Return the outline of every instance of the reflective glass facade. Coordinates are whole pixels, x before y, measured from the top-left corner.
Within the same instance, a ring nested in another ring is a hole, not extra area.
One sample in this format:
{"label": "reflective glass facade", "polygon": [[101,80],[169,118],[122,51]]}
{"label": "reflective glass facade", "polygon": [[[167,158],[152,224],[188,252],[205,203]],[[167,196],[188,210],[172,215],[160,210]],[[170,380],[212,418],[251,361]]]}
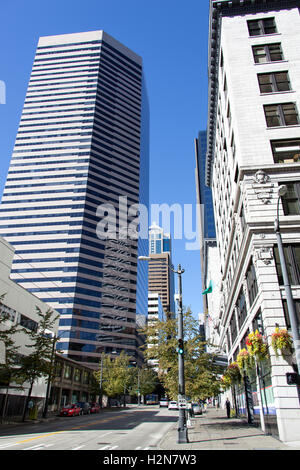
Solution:
{"label": "reflective glass facade", "polygon": [[203,205],[202,207],[203,211],[203,224],[202,228],[203,232],[203,239],[215,239],[216,237],[214,215],[213,205],[212,194],[211,188],[205,185],[205,170],[206,154],[207,142],[206,131],[200,131],[196,140],[196,156],[197,172],[199,180],[197,183],[199,190],[199,203]]}
{"label": "reflective glass facade", "polygon": [[[136,356],[136,312],[137,296],[144,297],[147,306],[147,279],[145,271],[143,281],[138,283],[139,294],[137,294],[137,256],[142,250],[137,239],[119,236],[119,229],[134,218],[119,219],[120,197],[127,198],[128,207],[142,200],[148,205],[148,109],[140,57],[102,31],[90,32],[40,38],[36,53],[0,210],[0,235],[7,239],[16,249],[12,272],[13,279],[60,312],[59,349],[75,360],[90,363],[98,363],[101,352],[119,352],[124,349],[131,356]],[[100,240],[96,232],[99,221],[98,206],[108,203],[115,212],[117,236]]]}

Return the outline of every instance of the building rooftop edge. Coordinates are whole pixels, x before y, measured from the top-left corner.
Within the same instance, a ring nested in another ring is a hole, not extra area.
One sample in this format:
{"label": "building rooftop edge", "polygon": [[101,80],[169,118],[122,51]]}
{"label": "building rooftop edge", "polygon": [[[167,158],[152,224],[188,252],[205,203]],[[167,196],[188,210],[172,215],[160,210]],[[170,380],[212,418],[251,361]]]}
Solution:
{"label": "building rooftop edge", "polygon": [[127,47],[122,43],[104,31],[99,29],[99,30],[70,33],[43,36],[39,37],[38,43],[38,47],[50,45],[58,45],[62,44],[66,41],[75,42],[73,43],[84,41],[103,40],[107,42],[114,47],[120,51],[126,54],[140,65],[142,65],[142,57]]}
{"label": "building rooftop edge", "polygon": [[220,44],[220,31],[222,14],[226,13],[232,15],[236,15],[247,12],[252,13],[273,10],[280,10],[286,8],[299,8],[299,0],[210,0],[209,23],[208,60],[208,101],[207,124],[207,147],[205,173],[205,184],[211,187],[212,166],[214,158],[215,129],[216,125],[218,87],[218,72]]}

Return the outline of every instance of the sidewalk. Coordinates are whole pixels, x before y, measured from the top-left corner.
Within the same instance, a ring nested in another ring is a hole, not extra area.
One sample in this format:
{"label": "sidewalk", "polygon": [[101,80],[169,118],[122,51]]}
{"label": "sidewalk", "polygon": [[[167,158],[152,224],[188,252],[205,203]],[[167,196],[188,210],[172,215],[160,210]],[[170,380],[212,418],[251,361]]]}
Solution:
{"label": "sidewalk", "polygon": [[178,432],[177,427],[177,423],[173,426],[160,442],[159,447],[160,450],[188,450],[192,451],[199,450],[300,450],[300,446],[296,447],[287,445],[272,436],[266,435],[258,428],[251,426],[244,420],[237,418],[227,418],[225,410],[213,408],[207,408],[206,413],[194,417],[191,421],[192,427],[188,429],[188,437],[189,443],[185,444],[177,444],[177,438]]}

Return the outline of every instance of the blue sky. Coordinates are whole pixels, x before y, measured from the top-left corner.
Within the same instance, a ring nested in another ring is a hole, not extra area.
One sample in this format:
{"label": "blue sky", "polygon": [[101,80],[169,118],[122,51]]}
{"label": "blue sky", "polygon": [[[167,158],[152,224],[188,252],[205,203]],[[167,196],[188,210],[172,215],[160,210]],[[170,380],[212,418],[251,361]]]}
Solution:
{"label": "blue sky", "polygon": [[[177,0],[42,0],[15,0],[10,2],[2,2],[0,35],[1,55],[0,80],[6,83],[6,104],[0,104],[0,152],[1,157],[0,192],[1,197],[20,118],[38,38],[42,36],[102,29],[141,56],[143,60],[150,106],[150,202],[157,204],[196,204],[194,139],[200,130],[206,129],[207,107],[207,55],[209,0],[188,0],[184,2]],[[190,305],[195,315],[202,310],[200,260],[199,251],[186,251],[185,239],[173,241],[173,261],[176,267],[180,262],[185,271],[183,278],[183,304]]]}

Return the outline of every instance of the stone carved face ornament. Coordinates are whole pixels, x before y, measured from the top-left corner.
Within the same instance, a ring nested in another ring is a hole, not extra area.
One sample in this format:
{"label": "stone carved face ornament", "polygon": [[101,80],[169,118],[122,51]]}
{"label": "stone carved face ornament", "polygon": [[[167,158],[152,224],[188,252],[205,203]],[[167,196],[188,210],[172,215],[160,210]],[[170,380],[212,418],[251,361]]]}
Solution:
{"label": "stone carved face ornament", "polygon": [[272,196],[273,188],[273,184],[269,182],[271,181],[269,175],[268,175],[262,170],[258,170],[255,174],[253,180],[252,178],[253,184],[252,186],[258,199],[262,201],[263,204],[267,204],[269,203]]}
{"label": "stone carved face ornament", "polygon": [[255,183],[264,184],[270,181],[270,178],[263,170],[259,170],[255,173],[254,180]]}

